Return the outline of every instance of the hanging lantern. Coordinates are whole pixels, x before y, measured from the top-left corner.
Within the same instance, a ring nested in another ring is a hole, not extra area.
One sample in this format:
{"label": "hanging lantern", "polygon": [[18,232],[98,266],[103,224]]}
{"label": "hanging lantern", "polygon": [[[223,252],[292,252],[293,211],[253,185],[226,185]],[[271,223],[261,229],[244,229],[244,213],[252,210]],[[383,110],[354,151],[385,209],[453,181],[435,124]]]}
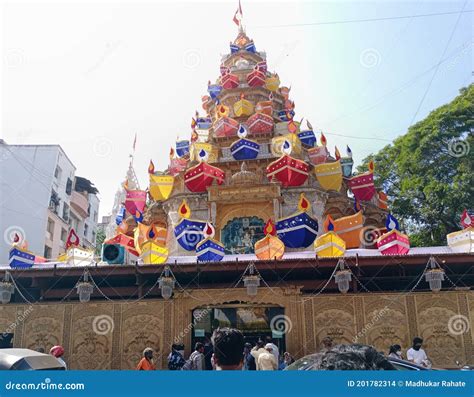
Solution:
{"label": "hanging lantern", "polygon": [[255,267],[253,263],[251,263],[248,268],[249,274],[243,277],[244,286],[246,287],[247,291],[247,295],[252,296],[256,296],[257,294],[258,287],[260,286],[260,276],[256,271]]}
{"label": "hanging lantern", "polygon": [[425,272],[425,279],[429,284],[431,291],[436,292],[440,292],[442,285],[442,281],[444,281],[445,271],[442,269],[434,258],[435,257],[430,257],[428,264],[430,269]]}
{"label": "hanging lantern", "polygon": [[89,275],[87,271],[85,271],[83,277],[83,281],[77,283],[76,287],[77,289],[77,293],[79,296],[79,301],[82,303],[86,303],[90,301],[90,297],[94,289],[92,283],[89,282]]}
{"label": "hanging lantern", "polygon": [[173,276],[172,278],[171,272],[168,266],[166,266],[163,272],[160,277],[159,282],[159,289],[160,287],[162,297],[166,300],[170,299],[173,293],[173,291],[175,284],[175,280]]}
{"label": "hanging lantern", "polygon": [[348,292],[349,288],[349,283],[352,279],[352,274],[350,270],[345,266],[345,261],[342,259],[340,259],[337,265],[339,268],[335,275],[335,282],[337,283],[339,291],[344,294]]}
{"label": "hanging lantern", "polygon": [[10,302],[12,294],[14,293],[14,286],[12,282],[10,282],[10,273],[6,270],[4,279],[0,282],[0,301],[2,304],[6,304]]}

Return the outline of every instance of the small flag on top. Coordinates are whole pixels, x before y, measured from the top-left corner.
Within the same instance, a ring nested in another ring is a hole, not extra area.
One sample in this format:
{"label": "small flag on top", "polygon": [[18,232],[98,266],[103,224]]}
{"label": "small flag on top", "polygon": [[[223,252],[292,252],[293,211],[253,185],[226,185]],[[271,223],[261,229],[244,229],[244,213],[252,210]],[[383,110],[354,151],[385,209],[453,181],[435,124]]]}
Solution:
{"label": "small flag on top", "polygon": [[240,0],[239,0],[239,4],[237,9],[235,13],[233,18],[233,22],[238,26],[240,27],[241,26],[241,22],[243,15]]}

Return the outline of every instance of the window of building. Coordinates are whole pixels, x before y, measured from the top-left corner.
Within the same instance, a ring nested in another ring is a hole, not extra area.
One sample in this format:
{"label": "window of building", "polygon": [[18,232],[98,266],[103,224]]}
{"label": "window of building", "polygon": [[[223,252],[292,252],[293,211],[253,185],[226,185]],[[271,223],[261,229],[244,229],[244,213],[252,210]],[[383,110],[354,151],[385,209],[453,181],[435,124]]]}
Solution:
{"label": "window of building", "polygon": [[56,191],[52,190],[51,193],[49,207],[55,214],[58,214],[59,207],[60,203],[60,199],[57,194]]}
{"label": "window of building", "polygon": [[67,238],[67,230],[63,228],[61,230],[61,241],[66,242]]}
{"label": "window of building", "polygon": [[55,171],[54,175],[57,180],[60,181],[62,172],[62,169],[58,166],[57,165]]}
{"label": "window of building", "polygon": [[96,242],[96,232],[94,231],[92,231],[92,241],[91,241],[94,245]]}
{"label": "window of building", "polygon": [[96,221],[97,223],[98,218],[98,214],[97,211],[94,211],[93,219],[95,223]]}
{"label": "window of building", "polygon": [[84,236],[87,237],[88,229],[88,225],[86,224],[84,224]]}
{"label": "window of building", "polygon": [[44,251],[44,255],[43,255],[46,259],[50,259],[52,255],[52,251],[51,247],[50,247],[46,245],[45,244]]}
{"label": "window of building", "polygon": [[64,203],[63,208],[63,215],[62,217],[64,221],[68,222],[70,214],[70,210],[68,204]]}
{"label": "window of building", "polygon": [[53,239],[54,235],[54,221],[49,218],[48,217],[47,226],[47,231],[49,232],[49,236],[51,240]]}
{"label": "window of building", "polygon": [[66,190],[65,191],[67,195],[71,195],[72,192],[73,182],[69,177],[67,180],[66,186]]}

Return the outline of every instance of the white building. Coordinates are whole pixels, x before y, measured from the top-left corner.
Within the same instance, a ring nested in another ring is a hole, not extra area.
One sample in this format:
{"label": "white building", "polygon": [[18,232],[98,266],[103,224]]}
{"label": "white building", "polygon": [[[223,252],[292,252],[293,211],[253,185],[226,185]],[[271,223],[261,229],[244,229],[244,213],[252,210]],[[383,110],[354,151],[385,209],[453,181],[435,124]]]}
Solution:
{"label": "white building", "polygon": [[59,145],[8,145],[0,140],[0,228],[3,237],[0,241],[0,262],[7,262],[13,236],[16,232],[28,241],[30,251],[46,258],[55,258],[64,252],[64,247],[70,228],[74,227],[84,245],[94,246],[95,238],[99,200],[96,194],[77,192],[75,188],[75,174],[76,168]]}

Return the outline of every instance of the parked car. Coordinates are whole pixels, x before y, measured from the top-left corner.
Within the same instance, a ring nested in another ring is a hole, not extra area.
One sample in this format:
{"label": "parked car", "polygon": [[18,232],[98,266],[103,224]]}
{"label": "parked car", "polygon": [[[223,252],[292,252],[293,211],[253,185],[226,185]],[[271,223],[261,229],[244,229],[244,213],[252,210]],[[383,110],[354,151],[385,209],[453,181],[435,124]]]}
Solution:
{"label": "parked car", "polygon": [[[316,370],[316,367],[319,362],[320,356],[319,354],[312,354],[303,357],[299,359],[292,364],[285,368],[285,370]],[[394,366],[396,370],[416,370],[418,371],[423,370],[428,370],[428,368],[418,365],[408,361],[387,357],[388,361]]]}
{"label": "parked car", "polygon": [[0,349],[0,370],[63,370],[65,369],[61,363],[57,359],[51,355],[38,352],[30,349],[12,348]]}

